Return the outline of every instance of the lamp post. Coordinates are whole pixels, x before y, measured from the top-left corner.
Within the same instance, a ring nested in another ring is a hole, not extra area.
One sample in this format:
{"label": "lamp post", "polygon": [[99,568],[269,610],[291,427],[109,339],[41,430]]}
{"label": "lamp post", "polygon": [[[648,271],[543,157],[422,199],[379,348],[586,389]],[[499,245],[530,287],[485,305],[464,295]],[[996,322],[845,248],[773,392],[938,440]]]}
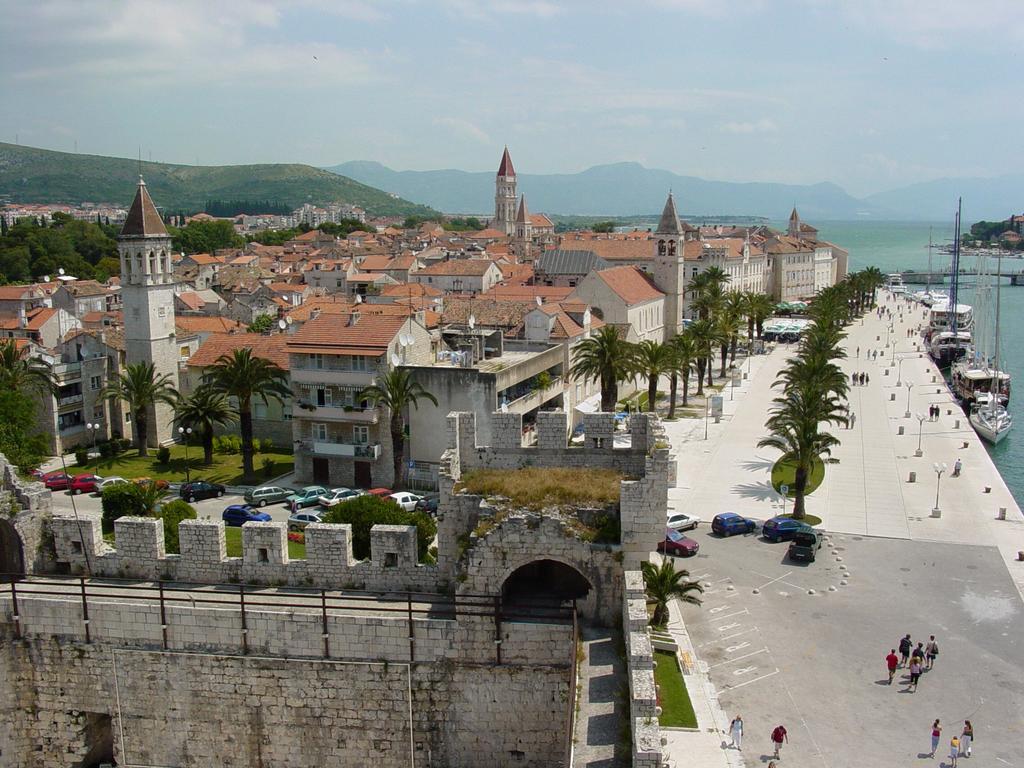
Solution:
{"label": "lamp post", "polygon": [[912,382],[906,382],[905,385],[907,389],[908,393],[907,407],[905,413],[905,418],[910,418],[911,416],[910,404],[911,396],[911,391],[914,385]]}
{"label": "lamp post", "polygon": [[915,456],[920,458],[923,454],[922,448],[923,428],[923,424],[927,417],[924,415],[919,413],[915,415],[919,422],[919,440]]}
{"label": "lamp post", "polygon": [[939,504],[939,493],[941,478],[942,474],[947,470],[947,465],[944,463],[934,463],[933,468],[937,475],[936,499],[934,508],[932,510],[932,514],[935,518],[941,516],[941,510]]}
{"label": "lamp post", "polygon": [[904,362],[904,358],[900,358],[898,361],[897,366],[898,369],[896,386],[898,387],[902,385],[901,373],[902,367],[902,363]]}
{"label": "lamp post", "polygon": [[704,439],[707,440],[708,438],[708,423],[710,407],[710,393],[705,395],[706,404],[705,423],[705,432]]}
{"label": "lamp post", "polygon": [[92,448],[94,453],[96,452],[96,448],[97,432],[100,428],[101,424],[97,422],[89,422],[86,426],[90,433],[91,440],[92,444]]}
{"label": "lamp post", "polygon": [[193,432],[193,428],[178,426],[178,432],[184,443],[185,449],[185,467],[186,483],[190,482],[190,472],[188,452],[188,446],[190,437]]}

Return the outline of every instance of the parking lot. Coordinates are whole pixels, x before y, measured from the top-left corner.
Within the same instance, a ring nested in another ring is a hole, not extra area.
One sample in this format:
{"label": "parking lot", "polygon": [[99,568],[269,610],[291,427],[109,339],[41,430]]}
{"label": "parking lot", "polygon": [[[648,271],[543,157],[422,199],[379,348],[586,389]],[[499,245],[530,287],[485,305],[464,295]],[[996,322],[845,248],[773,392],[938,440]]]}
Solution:
{"label": "parking lot", "polygon": [[[755,535],[718,539],[706,523],[690,534],[702,547],[697,557],[676,559],[676,568],[686,568],[706,586],[703,607],[683,605],[683,617],[701,663],[706,664],[727,716],[743,715],[746,733],[744,754],[748,765],[766,764],[771,756],[769,733],[780,722],[788,728],[790,742],[782,751],[784,765],[843,767],[943,764],[951,735],[958,734],[966,717],[974,723],[976,742],[972,766],[1024,766],[1024,653],[1024,620],[1020,598],[995,550],[985,547],[845,535],[829,537],[815,564],[793,563],[786,557],[787,543],[772,544]],[[887,685],[884,657],[908,631],[916,643],[935,633],[941,651],[935,669],[925,674],[916,693],[908,691],[902,668],[892,686]],[[934,760],[928,759],[930,727],[936,717],[944,724],[942,745]]]}

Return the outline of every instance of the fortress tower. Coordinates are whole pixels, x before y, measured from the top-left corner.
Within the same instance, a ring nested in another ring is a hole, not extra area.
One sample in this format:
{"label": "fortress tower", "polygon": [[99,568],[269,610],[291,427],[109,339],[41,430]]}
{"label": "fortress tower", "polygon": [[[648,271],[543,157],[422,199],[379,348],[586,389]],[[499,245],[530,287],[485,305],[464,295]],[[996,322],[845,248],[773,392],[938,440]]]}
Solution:
{"label": "fortress tower", "polygon": [[678,215],[673,196],[670,192],[656,231],[654,240],[655,246],[654,282],[665,295],[664,308],[664,332],[666,341],[682,330],[682,317],[686,286],[684,258],[684,248],[685,232]]}
{"label": "fortress tower", "polygon": [[[178,350],[175,337],[174,280],[171,260],[172,246],[171,239],[140,175],[137,192],[118,239],[125,332],[126,356],[128,364],[141,362],[154,363],[156,376],[169,373],[176,388],[178,384]],[[152,448],[172,440],[172,409],[163,403],[150,410],[147,442]]]}
{"label": "fortress tower", "polygon": [[492,227],[503,232],[508,236],[513,236],[515,232],[515,220],[517,196],[516,187],[516,174],[506,145],[496,176],[495,211]]}

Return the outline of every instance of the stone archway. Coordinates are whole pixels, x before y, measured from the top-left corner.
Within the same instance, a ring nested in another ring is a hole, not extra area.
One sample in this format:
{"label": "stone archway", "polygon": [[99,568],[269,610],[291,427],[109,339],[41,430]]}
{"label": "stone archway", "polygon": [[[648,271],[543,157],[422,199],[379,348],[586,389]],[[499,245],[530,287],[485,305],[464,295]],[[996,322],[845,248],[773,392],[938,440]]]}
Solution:
{"label": "stone archway", "polygon": [[574,601],[580,616],[593,621],[597,613],[597,592],[590,580],[577,567],[557,559],[549,558],[537,558],[521,564],[510,571],[502,582],[501,591],[503,604],[514,610],[517,605],[526,607],[531,601]]}
{"label": "stone archway", "polygon": [[25,572],[23,550],[21,538],[14,527],[9,521],[0,519],[0,581],[5,581],[14,576],[23,576]]}

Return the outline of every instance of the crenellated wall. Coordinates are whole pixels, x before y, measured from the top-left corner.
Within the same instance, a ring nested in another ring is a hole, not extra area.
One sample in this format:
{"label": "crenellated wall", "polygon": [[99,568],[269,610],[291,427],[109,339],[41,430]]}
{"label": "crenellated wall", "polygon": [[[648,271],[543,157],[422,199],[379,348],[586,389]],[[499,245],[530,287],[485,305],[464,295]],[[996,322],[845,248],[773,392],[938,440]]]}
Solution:
{"label": "crenellated wall", "polygon": [[657,713],[657,691],[655,682],[653,648],[649,632],[646,593],[642,573],[638,570],[629,570],[624,573],[625,588],[621,605],[626,654],[629,689],[629,715],[632,726],[632,768],[660,768],[663,764],[659,721]]}
{"label": "crenellated wall", "polygon": [[9,462],[4,455],[0,453],[0,494],[7,497],[5,505],[12,513],[9,520],[0,519],[0,571],[35,573],[52,570],[54,562],[52,539],[49,532],[49,520],[51,509],[51,492],[42,483],[24,480],[18,475],[17,468]]}

